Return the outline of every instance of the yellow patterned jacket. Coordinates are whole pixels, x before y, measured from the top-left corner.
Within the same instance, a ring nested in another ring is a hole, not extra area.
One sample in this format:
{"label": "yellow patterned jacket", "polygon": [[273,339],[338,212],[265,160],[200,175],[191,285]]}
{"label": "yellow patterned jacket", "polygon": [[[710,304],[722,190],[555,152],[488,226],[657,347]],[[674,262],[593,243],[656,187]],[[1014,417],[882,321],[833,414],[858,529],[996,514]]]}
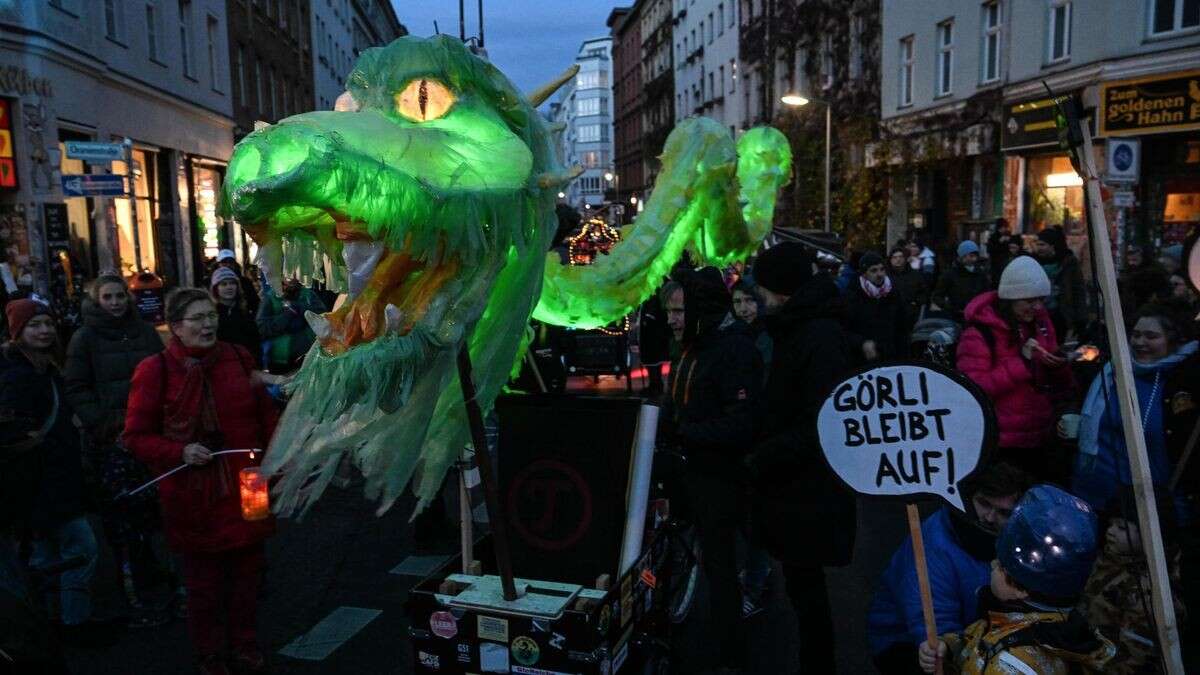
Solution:
{"label": "yellow patterned jacket", "polygon": [[1105,664],[1115,655],[1115,646],[1097,632],[1083,626],[1074,631],[1067,623],[1068,613],[1054,611],[1008,612],[990,611],[986,617],[968,626],[965,631],[941,636],[948,646],[946,672],[967,675],[1068,675],[1074,663],[1088,671],[1102,672]]}

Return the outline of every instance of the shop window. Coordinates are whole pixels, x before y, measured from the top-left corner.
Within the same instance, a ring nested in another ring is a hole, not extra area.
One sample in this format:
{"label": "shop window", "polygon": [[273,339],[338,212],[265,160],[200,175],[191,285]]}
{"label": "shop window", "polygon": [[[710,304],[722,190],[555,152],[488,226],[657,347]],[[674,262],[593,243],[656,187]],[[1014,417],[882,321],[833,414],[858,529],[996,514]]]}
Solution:
{"label": "shop window", "polygon": [[[132,153],[132,170],[134,193],[134,205],[127,197],[113,199],[115,208],[121,275],[130,276],[144,270],[157,271],[156,243],[153,222],[159,217],[158,184],[156,172],[158,168],[157,153],[135,148]],[[125,161],[113,161],[111,166],[114,174],[130,175]]]}
{"label": "shop window", "polygon": [[1186,239],[1188,235],[1200,225],[1200,177],[1190,176],[1165,180],[1165,196],[1162,217],[1163,224],[1162,239],[1167,244],[1179,243]]}
{"label": "shop window", "polygon": [[224,220],[217,214],[218,197],[222,179],[220,170],[215,167],[198,164],[194,164],[193,173],[194,181],[196,226],[201,239],[204,258],[215,258],[219,251],[227,242],[224,233]]}
{"label": "shop window", "polygon": [[[96,252],[94,248],[94,228],[92,224],[90,199],[82,197],[75,197],[62,200],[67,208],[67,219],[70,239],[69,246],[73,273],[84,278],[93,278],[97,275],[96,264]],[[90,173],[90,169],[84,161],[76,159],[69,159],[66,155],[65,141],[87,141],[94,140],[91,136],[63,129],[59,130],[59,140],[60,172],[65,175],[74,175]]]}
{"label": "shop window", "polygon": [[1055,156],[1033,157],[1027,160],[1028,211],[1026,232],[1034,233],[1050,227],[1062,226],[1067,235],[1078,235],[1085,234],[1084,200],[1082,179],[1075,173],[1067,156]]}

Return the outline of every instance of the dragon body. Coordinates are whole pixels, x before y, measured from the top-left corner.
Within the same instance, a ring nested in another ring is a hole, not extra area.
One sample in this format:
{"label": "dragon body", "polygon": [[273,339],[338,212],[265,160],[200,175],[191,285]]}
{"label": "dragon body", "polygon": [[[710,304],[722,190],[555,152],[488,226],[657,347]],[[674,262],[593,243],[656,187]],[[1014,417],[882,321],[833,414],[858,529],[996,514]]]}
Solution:
{"label": "dragon body", "polygon": [[222,199],[225,212],[238,220],[260,246],[260,264],[276,289],[285,275],[322,279],[348,296],[332,313],[308,317],[318,339],[290,387],[291,399],[267,456],[267,469],[278,474],[274,505],[282,513],[310,507],[348,456],[366,477],[368,494],[386,510],[410,482],[424,505],[470,438],[455,362],[461,344],[468,343],[480,405],[490,408],[522,351],[529,317],[564,326],[597,327],[621,319],[647,298],[686,248],[704,262],[723,263],[746,257],[758,246],[770,225],[776,191],[790,173],[790,153],[782,134],[766,127],[749,131],[735,143],[717,122],[687,119],[668,138],[657,185],[644,210],[612,252],[591,267],[564,266],[546,251],[556,229],[555,196],[576,173],[561,166],[554,150],[554,132],[535,108],[556,86],[528,99],[497,69],[450,37],[406,38],[363,53],[349,79],[346,110],[304,113],[250,134],[237,145],[228,171]]}

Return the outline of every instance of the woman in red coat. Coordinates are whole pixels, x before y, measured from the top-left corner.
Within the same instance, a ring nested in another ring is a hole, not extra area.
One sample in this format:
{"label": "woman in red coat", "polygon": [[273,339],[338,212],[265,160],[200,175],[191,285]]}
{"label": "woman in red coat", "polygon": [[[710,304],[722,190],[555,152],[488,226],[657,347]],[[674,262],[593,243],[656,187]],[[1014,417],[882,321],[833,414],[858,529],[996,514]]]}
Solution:
{"label": "woman in red coat", "polygon": [[167,537],[171,547],[182,555],[189,601],[189,630],[203,673],[226,675],[231,665],[239,672],[263,672],[266,666],[256,638],[256,602],[264,562],[263,541],[274,531],[273,519],[246,522],[241,515],[238,476],[242,468],[259,464],[262,453],[213,455],[220,450],[266,448],[277,421],[277,412],[253,369],[254,360],[244,348],[217,341],[218,312],[210,296],[200,289],[179,289],[167,299],[166,314],[173,337],[166,351],[143,360],[133,373],[123,439],[126,446],[157,475],[185,463],[190,466],[158,484]]}
{"label": "woman in red coat", "polygon": [[1061,478],[1053,475],[1045,454],[1038,451],[1052,447],[1057,411],[1070,401],[1074,384],[1067,360],[1061,355],[1054,327],[1042,300],[1051,293],[1049,278],[1032,257],[1020,256],[1011,261],[1002,274],[998,290],[981,294],[969,302],[964,313],[967,325],[957,349],[957,367],[984,391],[994,404],[999,430],[1000,458],[1008,460],[1042,479]]}

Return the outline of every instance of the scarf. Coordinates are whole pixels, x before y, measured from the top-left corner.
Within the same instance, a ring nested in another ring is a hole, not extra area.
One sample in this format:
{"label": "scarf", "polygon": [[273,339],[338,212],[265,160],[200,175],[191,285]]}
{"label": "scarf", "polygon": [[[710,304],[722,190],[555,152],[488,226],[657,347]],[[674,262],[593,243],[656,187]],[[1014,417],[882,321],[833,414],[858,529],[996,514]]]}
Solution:
{"label": "scarf", "polygon": [[[1116,384],[1112,363],[1108,362],[1093,382],[1087,394],[1081,410],[1082,417],[1079,432],[1078,444],[1082,466],[1089,469],[1098,453],[1098,441],[1101,423],[1108,399],[1115,401]],[[1133,376],[1155,374],[1157,378],[1200,350],[1200,343],[1192,341],[1185,344],[1174,353],[1158,361],[1148,364],[1140,364],[1131,358]],[[1153,416],[1154,408],[1161,408],[1161,397],[1155,396],[1155,400],[1139,401],[1139,411],[1145,419]],[[1157,418],[1161,420],[1161,412]]]}
{"label": "scarf", "polygon": [[[184,369],[184,380],[177,397],[164,403],[163,435],[172,440],[184,443],[199,443],[214,452],[224,449],[224,438],[221,432],[214,395],[206,372],[219,361],[224,347],[220,344],[204,353],[195,352],[175,342],[164,353],[164,358],[172,360]],[[228,495],[233,484],[233,475],[223,456],[215,457],[207,466],[193,467],[186,472],[188,489],[200,492],[206,505]]]}
{"label": "scarf", "polygon": [[890,277],[885,275],[883,285],[877,286],[862,276],[859,276],[860,286],[866,295],[871,298],[877,300],[882,299],[888,296],[892,289],[892,281]]}

